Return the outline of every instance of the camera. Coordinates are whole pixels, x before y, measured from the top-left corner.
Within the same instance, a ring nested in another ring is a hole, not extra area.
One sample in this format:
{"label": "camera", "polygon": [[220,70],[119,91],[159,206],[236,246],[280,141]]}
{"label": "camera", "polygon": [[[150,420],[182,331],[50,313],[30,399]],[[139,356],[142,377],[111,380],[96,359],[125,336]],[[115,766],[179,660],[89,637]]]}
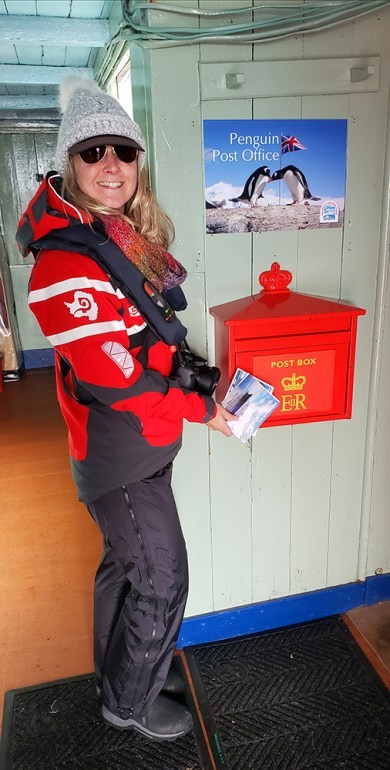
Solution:
{"label": "camera", "polygon": [[181,386],[185,389],[193,390],[203,395],[212,395],[220,378],[221,373],[219,368],[213,366],[209,366],[204,358],[198,355],[189,349],[186,343],[180,343],[174,356],[172,374]]}

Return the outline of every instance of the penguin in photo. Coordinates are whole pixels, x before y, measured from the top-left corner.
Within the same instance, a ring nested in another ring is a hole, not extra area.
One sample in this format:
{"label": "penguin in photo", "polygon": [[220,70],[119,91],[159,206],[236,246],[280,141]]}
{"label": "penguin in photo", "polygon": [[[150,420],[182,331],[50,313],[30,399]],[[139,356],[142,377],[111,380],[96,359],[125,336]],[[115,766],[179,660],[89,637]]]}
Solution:
{"label": "penguin in photo", "polygon": [[259,198],[263,197],[263,191],[267,183],[271,181],[271,174],[270,169],[266,166],[261,166],[254,171],[248,178],[242,192],[238,197],[229,199],[231,202],[240,202],[249,203],[251,207],[255,206]]}
{"label": "penguin in photo", "polygon": [[320,200],[320,198],[313,196],[310,192],[306,178],[302,171],[294,165],[289,165],[273,173],[270,181],[284,180],[288,187],[292,197],[292,205],[304,202],[306,203],[310,200]]}

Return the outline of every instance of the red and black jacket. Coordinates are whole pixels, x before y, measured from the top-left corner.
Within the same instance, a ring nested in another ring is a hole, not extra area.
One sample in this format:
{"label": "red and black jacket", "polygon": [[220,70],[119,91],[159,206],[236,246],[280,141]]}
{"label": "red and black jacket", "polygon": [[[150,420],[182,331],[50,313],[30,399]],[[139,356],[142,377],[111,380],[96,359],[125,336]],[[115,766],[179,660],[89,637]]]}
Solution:
{"label": "red and black jacket", "polygon": [[91,223],[92,217],[62,199],[56,187],[57,178],[52,176],[45,179],[19,222],[17,239],[24,255],[34,250],[34,242],[39,241],[40,247],[31,273],[28,301],[43,333],[55,348],[57,392],[60,406],[69,431],[69,442],[73,476],[82,501],[90,502],[117,486],[148,477],[173,459],[181,446],[182,423],[184,419],[194,422],[207,422],[215,415],[215,404],[211,398],[180,388],[174,377],[170,377],[175,347],[165,343],[150,329],[136,306],[111,282],[108,274],[87,254],[45,246],[45,237],[49,245],[51,232],[61,229],[61,240],[66,242],[66,227]]}

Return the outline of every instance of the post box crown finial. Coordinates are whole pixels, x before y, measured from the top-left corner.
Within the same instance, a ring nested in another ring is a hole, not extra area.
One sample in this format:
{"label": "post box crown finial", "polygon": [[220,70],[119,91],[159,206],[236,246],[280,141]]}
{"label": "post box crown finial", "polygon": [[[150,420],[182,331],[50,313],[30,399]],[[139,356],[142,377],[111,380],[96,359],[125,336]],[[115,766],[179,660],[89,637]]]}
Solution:
{"label": "post box crown finial", "polygon": [[264,289],[266,293],[288,293],[290,290],[288,286],[292,279],[292,273],[287,270],[281,270],[278,262],[273,262],[270,270],[262,272],[259,277],[259,283]]}

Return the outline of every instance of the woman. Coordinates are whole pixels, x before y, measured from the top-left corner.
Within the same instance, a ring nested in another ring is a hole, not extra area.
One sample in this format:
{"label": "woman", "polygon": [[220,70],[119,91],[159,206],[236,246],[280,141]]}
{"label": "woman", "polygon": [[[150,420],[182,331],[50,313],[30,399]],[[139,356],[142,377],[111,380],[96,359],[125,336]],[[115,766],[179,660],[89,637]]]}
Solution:
{"label": "woman", "polygon": [[24,256],[31,251],[36,256],[29,287],[29,304],[42,330],[55,348],[57,395],[68,428],[72,471],[79,495],[103,533],[104,553],[95,580],[94,650],[97,685],[105,721],[118,728],[133,728],[156,740],[173,740],[192,728],[190,711],[168,695],[181,689],[178,676],[170,666],[185,607],[188,586],[186,549],[171,489],[171,464],[180,447],[183,419],[201,423],[228,436],[232,434],[225,420],[233,417],[210,397],[183,388],[171,371],[175,347],[157,336],[136,304],[102,266],[100,250],[119,250],[160,292],[176,300],[186,270],[165,250],[169,242],[170,220],[163,213],[149,189],[143,167],[144,143],[139,128],[115,100],[86,79],[70,78],[61,86],[62,121],[59,132],[56,159],[58,174],[49,173],[19,222],[17,239]]}

